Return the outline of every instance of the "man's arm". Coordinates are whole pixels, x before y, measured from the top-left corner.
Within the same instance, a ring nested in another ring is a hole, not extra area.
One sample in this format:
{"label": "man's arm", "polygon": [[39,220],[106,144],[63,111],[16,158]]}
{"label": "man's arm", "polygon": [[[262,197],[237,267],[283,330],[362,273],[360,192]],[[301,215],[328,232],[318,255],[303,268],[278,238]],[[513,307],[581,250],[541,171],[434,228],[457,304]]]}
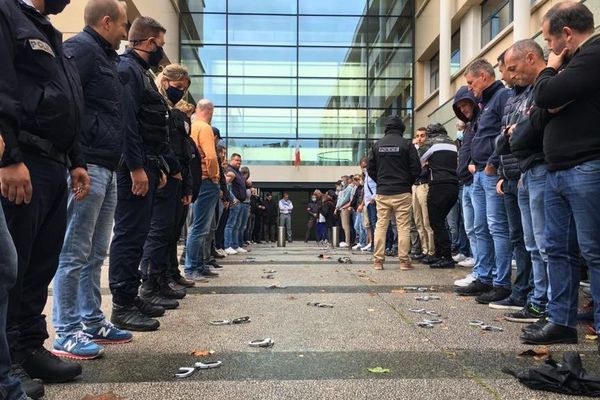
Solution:
{"label": "man's arm", "polygon": [[411,143],[409,146],[409,172],[411,180],[411,185],[414,183],[421,173],[422,169],[421,162],[417,150]]}
{"label": "man's arm", "polygon": [[129,65],[129,61],[120,61],[118,67],[119,73],[122,78],[123,84],[123,95],[124,99],[121,103],[123,110],[123,154],[125,163],[129,171],[135,171],[144,168],[144,159],[145,157],[142,136],[140,132],[137,117],[143,94],[143,77],[136,72],[133,66]]}
{"label": "man's arm", "polygon": [[211,127],[207,124],[192,124],[192,137],[197,144],[204,157],[204,161],[206,162],[208,176],[214,183],[218,183],[219,179],[219,168],[215,145],[214,134]]}
{"label": "man's arm", "polygon": [[369,153],[368,161],[367,166],[367,172],[370,178],[376,183],[377,183],[377,162],[374,150],[374,147],[372,147]]}
{"label": "man's arm", "polygon": [[94,50],[86,43],[82,43],[73,39],[71,39],[66,41],[63,45],[64,50],[66,54],[73,56],[80,78],[82,87],[85,87],[91,80],[94,76],[94,72],[96,63]]}

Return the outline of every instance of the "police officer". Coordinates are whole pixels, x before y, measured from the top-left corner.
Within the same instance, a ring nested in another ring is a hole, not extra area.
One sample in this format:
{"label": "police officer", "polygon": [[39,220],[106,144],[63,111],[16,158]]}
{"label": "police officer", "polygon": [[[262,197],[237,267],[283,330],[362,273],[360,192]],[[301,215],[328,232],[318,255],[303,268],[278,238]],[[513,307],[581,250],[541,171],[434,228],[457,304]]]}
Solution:
{"label": "police officer", "polygon": [[153,318],[164,314],[165,307],[172,308],[179,306],[176,301],[153,296],[150,303],[137,297],[140,281],[139,267],[144,243],[149,231],[154,199],[157,188],[165,186],[169,168],[164,156],[169,154],[168,141],[168,107],[163,97],[158,91],[149,71],[150,67],[157,67],[162,59],[166,29],[150,17],[139,17],[132,23],[129,33],[130,48],[120,58],[118,69],[124,85],[124,123],[123,162],[117,173],[117,204],[115,212],[114,234],[110,249],[109,284],[113,298],[111,322],[121,329],[137,331],[153,331],[159,327],[159,321]]}
{"label": "police officer", "polygon": [[[75,200],[82,200],[89,191],[89,180],[78,142],[83,100],[79,76],[72,58],[65,55],[62,48],[62,35],[56,31],[46,16],[60,13],[70,1],[66,0],[0,0],[0,66],[2,73],[0,80],[0,131],[6,143],[6,149],[0,163],[0,183],[1,201],[7,224],[18,255],[18,271],[16,283],[9,293],[7,317],[7,335],[12,361],[11,374],[19,378],[26,393],[33,399],[43,396],[43,386],[30,378],[38,378],[46,382],[62,382],[71,380],[81,374],[81,365],[64,361],[46,351],[42,344],[48,337],[45,318],[42,314],[47,298],[48,287],[55,273],[66,228],[67,189],[66,174],[70,171],[71,187]],[[4,361],[9,356],[1,354]]]}
{"label": "police officer", "polygon": [[190,172],[190,162],[194,155],[193,150],[194,144],[189,135],[191,126],[188,117],[181,111],[174,107],[186,93],[191,83],[187,68],[177,64],[166,65],[155,81],[160,93],[165,99],[169,107],[169,144],[177,165],[171,172],[165,187],[157,191],[152,210],[152,219],[150,231],[145,243],[141,266],[143,281],[140,293],[141,298],[151,300],[153,296],[177,299],[185,297],[186,293],[184,287],[175,287],[168,271],[168,259],[170,243],[173,237],[173,232],[176,228],[176,216],[181,214],[180,209],[190,205],[192,198],[192,178]]}
{"label": "police officer", "polygon": [[120,330],[107,321],[101,309],[100,272],[109,246],[116,202],[116,170],[120,159],[122,130],[121,100],[122,88],[118,75],[116,63],[118,56],[116,52],[122,39],[126,37],[127,14],[124,4],[117,0],[89,0],[84,11],[86,26],[83,31],[65,42],[65,51],[73,57],[78,68],[85,99],[82,130],[80,140],[87,164],[91,183],[90,195],[83,201],[73,201],[73,194],[69,197],[67,230],[54,283],[53,310],[52,316],[56,334],[52,352],[56,355],[80,359],[92,359],[101,355],[104,349],[96,341],[106,344],[125,343],[131,341],[132,333]]}

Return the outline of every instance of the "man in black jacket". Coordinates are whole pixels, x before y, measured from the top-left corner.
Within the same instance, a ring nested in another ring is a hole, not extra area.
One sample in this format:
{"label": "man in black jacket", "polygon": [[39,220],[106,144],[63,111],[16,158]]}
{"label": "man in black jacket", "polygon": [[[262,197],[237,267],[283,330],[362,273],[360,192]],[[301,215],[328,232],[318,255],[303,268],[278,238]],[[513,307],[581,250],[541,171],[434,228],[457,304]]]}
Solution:
{"label": "man in black jacket", "polygon": [[308,216],[307,226],[307,230],[305,238],[305,243],[308,242],[311,234],[315,229],[318,218],[318,208],[319,208],[317,196],[316,194],[312,194],[311,200],[307,204],[306,212]]}
{"label": "man in black jacket", "polygon": [[600,35],[594,33],[594,16],[584,4],[577,2],[561,2],[552,7],[544,17],[542,27],[543,35],[551,51],[546,68],[541,71],[534,86],[534,100],[536,105],[552,114],[544,129],[543,148],[548,170],[545,195],[546,224],[545,228],[549,286],[548,295],[548,323],[541,329],[527,333],[522,338],[526,343],[539,344],[562,343],[577,343],[578,337],[576,331],[579,276],[578,247],[588,266],[593,300],[595,304],[595,328],[600,331],[600,263],[600,239],[598,233],[600,218],[598,203],[600,196],[600,136],[598,132],[598,117],[600,109]]}
{"label": "man in black jacket", "polygon": [[414,182],[421,172],[421,166],[416,149],[411,142],[403,137],[405,126],[401,118],[393,115],[386,120],[385,137],[376,142],[370,152],[367,169],[369,175],[377,184],[376,202],[377,206],[377,221],[375,233],[375,239],[374,268],[378,270],[383,269],[386,232],[392,215],[395,214],[398,232],[398,253],[400,261],[400,268],[404,270],[412,269],[408,255],[410,243],[410,213],[412,202],[411,187]]}
{"label": "man in black jacket", "polygon": [[546,178],[546,169],[543,150],[543,130],[549,115],[548,111],[535,107],[533,100],[533,85],[537,76],[546,66],[542,49],[534,40],[526,39],[515,43],[506,53],[506,63],[517,84],[527,88],[525,97],[517,107],[518,119],[509,128],[508,133],[510,137],[510,151],[517,158],[522,175],[522,189],[519,193],[519,201],[525,246],[530,255],[532,264],[533,290],[529,293],[526,304],[520,311],[504,314],[507,320],[515,322],[533,323],[545,316],[548,281],[547,276],[545,247],[543,231],[545,227],[544,194]]}
{"label": "man in black jacket", "polygon": [[0,358],[1,373],[5,375],[12,358],[11,375],[20,379],[24,390],[31,398],[43,397],[44,387],[34,377],[49,382],[62,382],[71,380],[81,374],[81,365],[63,361],[47,351],[43,345],[48,336],[45,317],[42,313],[47,300],[48,287],[56,271],[66,228],[68,187],[66,176],[69,171],[72,191],[76,200],[83,200],[89,191],[89,179],[79,143],[83,98],[78,72],[72,57],[63,51],[62,36],[52,25],[47,15],[60,13],[69,2],[65,0],[35,0],[28,3],[12,0],[0,0],[0,66],[2,73],[0,80],[0,131],[6,146],[0,162],[0,184],[1,202],[8,229],[17,252],[18,260],[16,283],[10,290],[7,303],[1,304],[2,318],[6,318],[6,332],[10,354],[3,352]]}
{"label": "man in black jacket", "polygon": [[264,204],[265,208],[263,215],[263,225],[264,233],[263,237],[267,242],[276,241],[276,234],[275,230],[277,226],[278,206],[273,200],[272,193],[268,192],[265,196]]}
{"label": "man in black jacket", "polygon": [[419,149],[420,160],[422,165],[427,167],[430,174],[427,204],[430,223],[434,233],[434,242],[436,262],[430,264],[430,268],[454,268],[455,264],[452,258],[450,241],[446,224],[446,218],[449,212],[456,202],[458,194],[457,161],[457,148],[453,141],[449,138],[443,125],[439,124],[427,125],[427,140]]}
{"label": "man in black jacket", "polygon": [[[102,355],[103,347],[91,340],[96,340],[106,343],[125,343],[132,339],[131,333],[120,330],[107,321],[101,309],[100,272],[109,246],[116,202],[116,171],[120,159],[122,135],[122,117],[121,108],[122,88],[116,65],[118,58],[116,51],[127,34],[127,17],[124,5],[117,0],[90,0],[85,9],[85,20],[86,26],[82,32],[65,42],[65,52],[72,55],[79,71],[84,97],[83,129],[79,140],[84,152],[91,181],[90,195],[84,201],[75,201],[73,193],[69,195],[67,229],[56,275],[54,279],[53,314],[53,323],[57,336],[53,346],[54,354],[84,359],[92,359]],[[81,335],[82,330],[88,335]]]}

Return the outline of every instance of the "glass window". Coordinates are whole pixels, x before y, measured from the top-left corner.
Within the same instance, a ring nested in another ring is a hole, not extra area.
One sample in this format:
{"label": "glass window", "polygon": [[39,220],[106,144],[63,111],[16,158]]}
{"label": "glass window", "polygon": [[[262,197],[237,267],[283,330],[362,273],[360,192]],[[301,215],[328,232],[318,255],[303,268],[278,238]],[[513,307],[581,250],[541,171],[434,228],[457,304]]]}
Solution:
{"label": "glass window", "polygon": [[366,156],[370,143],[366,140],[317,139],[296,140],[292,139],[229,139],[227,142],[229,155],[235,152],[241,154],[244,164],[255,165],[293,165],[297,144],[300,150],[301,165],[346,166],[356,166],[362,157]]}
{"label": "glass window", "polygon": [[180,55],[181,63],[185,65],[191,75],[226,75],[226,55],[225,46],[207,46],[201,47],[186,45],[182,45]]}
{"label": "glass window", "polygon": [[483,46],[489,42],[507,26],[511,23],[513,18],[512,1],[510,0],[486,0],[481,4],[482,16],[482,21],[481,44]]}
{"label": "glass window", "polygon": [[226,19],[225,15],[215,14],[181,14],[181,25],[180,29],[181,35],[180,40],[182,44],[193,44],[197,45],[204,44],[225,44],[226,40]]}
{"label": "glass window", "polygon": [[413,54],[412,49],[407,49],[403,48],[399,49],[369,48],[369,78],[411,78],[412,76],[413,65],[412,60]]}
{"label": "glass window", "polygon": [[460,30],[452,35],[451,42],[451,75],[453,75],[460,70],[461,65],[460,44]]}
{"label": "glass window", "polygon": [[211,122],[211,126],[213,126],[219,129],[221,137],[224,138],[228,135],[227,128],[227,109],[224,107],[215,107],[214,110],[213,117]]}
{"label": "glass window", "polygon": [[295,108],[246,108],[230,107],[228,114],[228,132],[230,137],[263,137],[296,138],[296,114],[297,112]]}
{"label": "glass window", "polygon": [[429,62],[429,92],[430,94],[439,88],[439,53],[436,53]]}
{"label": "glass window", "polygon": [[226,0],[181,0],[179,1],[181,12],[223,12],[223,14],[226,10]]}
{"label": "glass window", "polygon": [[408,0],[369,0],[369,9],[368,11],[369,15],[401,15],[409,17],[413,16],[412,15],[412,1]]}
{"label": "glass window", "polygon": [[369,80],[369,107],[376,108],[386,108],[393,105],[397,108],[405,108],[409,97],[411,96],[412,80],[408,79],[377,79],[373,80]]}
{"label": "glass window", "polygon": [[229,106],[249,107],[296,107],[296,78],[240,78],[230,77],[228,80],[228,102]]}
{"label": "glass window", "polygon": [[363,79],[366,75],[366,62],[365,60],[366,48],[321,48],[309,47],[299,49],[299,76],[306,77],[328,77],[353,78],[358,77]]}
{"label": "glass window", "polygon": [[307,138],[311,137],[318,138],[366,138],[366,110],[362,109],[298,109],[298,136],[301,138]]}
{"label": "glass window", "polygon": [[363,15],[365,12],[366,4],[367,0],[299,0],[299,13],[302,14],[331,15]]}
{"label": "glass window", "polygon": [[393,115],[399,115],[403,120],[406,126],[404,137],[413,137],[412,129],[413,130],[411,118],[412,114],[410,110],[402,109],[398,110],[390,107],[386,109],[373,109],[369,110],[368,121],[368,135],[369,139],[379,139],[385,135],[385,125],[387,118]]}
{"label": "glass window", "polygon": [[251,15],[229,15],[228,19],[229,27],[228,38],[230,44],[267,45],[296,45],[296,16]]}
{"label": "glass window", "polygon": [[[299,41],[300,45],[328,46],[366,46],[368,25],[365,18],[361,17],[342,17],[320,16],[301,16],[299,22]],[[323,3],[327,2],[319,0]]]}
{"label": "glass window", "polygon": [[299,78],[298,101],[298,106],[303,107],[336,108],[355,108],[366,107],[366,80],[362,79],[313,79]]}
{"label": "glass window", "polygon": [[412,46],[412,35],[410,35],[412,23],[410,18],[395,16],[383,16],[381,17],[375,17],[367,18],[368,23],[367,36],[367,40],[370,46],[398,46],[403,45]]}
{"label": "glass window", "polygon": [[296,14],[296,1],[292,0],[255,0],[251,1],[245,0],[228,0],[228,12],[233,13],[267,14]]}
{"label": "glass window", "polygon": [[226,77],[192,77],[192,83],[189,92],[195,102],[203,98],[211,99],[215,106],[226,106]]}
{"label": "glass window", "polygon": [[271,76],[296,77],[296,48],[292,47],[268,47],[246,46],[229,46],[228,51],[228,64],[230,76]]}

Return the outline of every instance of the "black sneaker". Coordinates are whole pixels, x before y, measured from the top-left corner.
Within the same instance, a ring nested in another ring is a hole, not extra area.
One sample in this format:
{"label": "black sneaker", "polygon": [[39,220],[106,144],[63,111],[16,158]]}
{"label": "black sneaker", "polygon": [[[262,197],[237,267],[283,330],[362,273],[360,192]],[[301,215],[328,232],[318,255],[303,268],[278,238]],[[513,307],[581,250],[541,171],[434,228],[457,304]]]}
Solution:
{"label": "black sneaker", "polygon": [[430,268],[435,269],[450,269],[455,268],[455,261],[450,258],[441,258],[436,262],[429,265]]}
{"label": "black sneaker", "polygon": [[111,322],[119,328],[131,331],[156,331],[160,325],[159,321],[149,317],[143,313],[133,304],[126,306],[124,306],[113,304],[113,308],[111,316]]}
{"label": "black sneaker", "polygon": [[[541,319],[545,317],[545,313],[533,305],[530,304],[523,308],[519,311],[512,313],[508,313],[503,316],[508,321],[522,323],[536,323]],[[540,326],[539,324],[536,326]]]}
{"label": "black sneaker", "polygon": [[411,259],[412,260],[420,260],[427,256],[423,253],[416,253],[414,254],[409,254],[409,256]]}
{"label": "black sneaker", "polygon": [[210,278],[215,278],[219,276],[219,274],[211,271],[209,269],[205,269],[201,274],[203,277]]}
{"label": "black sneaker", "polygon": [[33,380],[25,370],[21,364],[17,363],[13,363],[10,368],[9,376],[15,379],[20,381],[21,388],[28,398],[36,400],[44,397],[45,393],[44,387],[42,383],[38,380]]}
{"label": "black sneaker", "polygon": [[195,282],[191,280],[189,280],[184,277],[178,272],[172,276],[173,281],[179,285],[185,287],[191,287],[195,286]]}
{"label": "black sneaker", "polygon": [[526,326],[522,328],[521,327],[521,331],[525,333],[542,329],[549,321],[548,322],[546,315],[535,322]]}
{"label": "black sneaker", "polygon": [[166,285],[161,285],[160,291],[159,292],[159,296],[162,297],[166,299],[182,299],[186,296],[187,292],[186,294],[185,288],[179,289],[175,289],[171,287],[169,283],[164,284]]}
{"label": "black sneaker", "polygon": [[208,264],[215,269],[223,269],[223,266],[219,265],[216,261],[211,261],[213,262],[209,262]]}
{"label": "black sneaker", "polygon": [[173,299],[170,299],[163,297],[156,293],[152,293],[144,294],[140,293],[140,297],[143,301],[152,304],[150,305],[160,306],[166,310],[170,310],[175,309],[179,306],[179,302]]}
{"label": "black sneaker", "polygon": [[488,304],[493,302],[497,302],[505,299],[509,297],[512,292],[510,288],[498,287],[493,287],[493,289],[485,293],[483,293],[475,298],[476,302],[483,304]]}
{"label": "black sneaker", "polygon": [[432,255],[428,255],[423,258],[422,258],[420,262],[428,265],[433,264],[441,260]]}
{"label": "black sneaker", "polygon": [[493,309],[508,310],[514,310],[518,311],[522,310],[525,306],[525,302],[517,301],[512,298],[512,296],[510,296],[503,300],[489,303],[489,307]]}
{"label": "black sneaker", "polygon": [[22,366],[30,377],[34,379],[40,379],[47,383],[62,383],[72,381],[82,373],[82,368],[80,364],[59,358],[43,347],[39,347],[26,356],[20,361]]}
{"label": "black sneaker", "polygon": [[165,312],[165,308],[161,306],[155,305],[145,301],[137,296],[134,300],[134,304],[137,310],[148,317],[154,318],[158,317],[163,316]]}
{"label": "black sneaker", "polygon": [[455,289],[456,293],[461,296],[477,296],[481,294],[489,291],[493,289],[493,285],[484,283],[477,279],[465,287],[459,287]]}

